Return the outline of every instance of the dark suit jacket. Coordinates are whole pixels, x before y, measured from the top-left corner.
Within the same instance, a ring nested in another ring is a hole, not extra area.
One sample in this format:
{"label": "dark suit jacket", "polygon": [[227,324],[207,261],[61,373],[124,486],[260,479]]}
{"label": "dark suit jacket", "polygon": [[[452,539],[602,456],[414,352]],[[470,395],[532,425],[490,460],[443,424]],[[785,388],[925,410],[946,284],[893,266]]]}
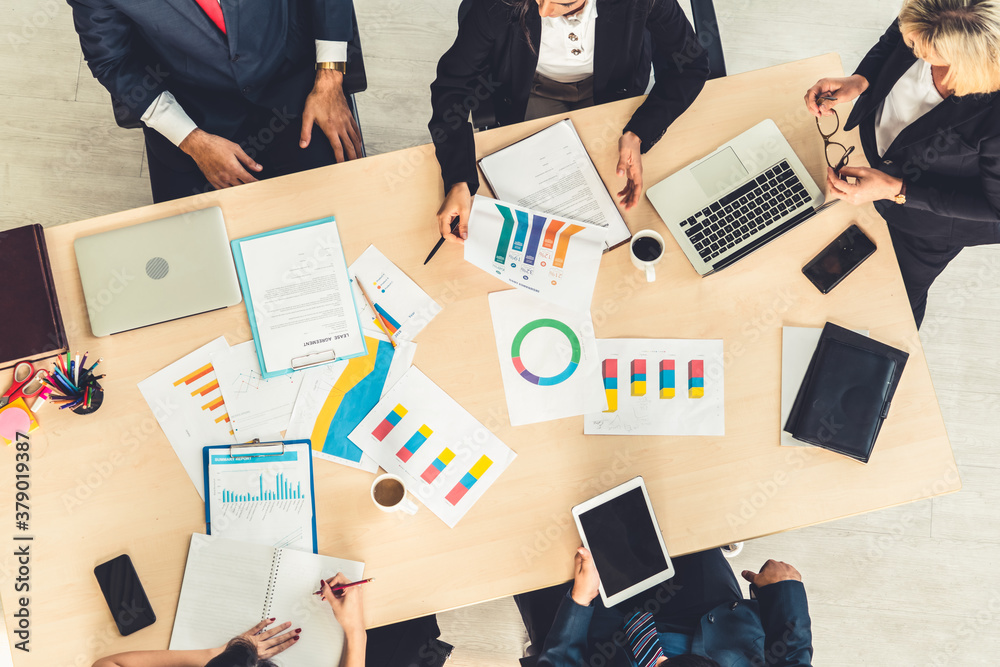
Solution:
{"label": "dark suit jacket", "polygon": [[[436,80],[431,85],[433,114],[429,126],[447,191],[455,183],[468,182],[473,193],[479,186],[472,127],[467,121],[469,111],[481,99],[492,98],[498,123],[504,125],[523,121],[537,61],[541,32],[541,17],[532,3],[526,19],[532,45],[526,41],[519,21],[505,0],[474,0],[461,23],[456,41],[439,61]],[[647,152],[699,94],[709,74],[707,56],[676,0],[598,0],[595,40],[594,77],[594,98],[597,105],[643,94],[649,82],[651,61],[657,78],[650,94],[623,131],[633,131],[642,141],[642,152]]]}
{"label": "dark suit jacket", "polygon": [[[93,74],[111,92],[118,124],[124,127],[138,127],[141,115],[162,91],[171,91],[197,125],[210,133],[231,137],[246,118],[248,102],[294,115],[300,113],[315,76],[315,39],[349,42],[354,34],[352,0],[221,0],[227,31],[224,35],[193,0],[69,0],[85,57]],[[350,62],[348,71],[365,78],[358,53],[357,64]]]}
{"label": "dark suit jacket", "polygon": [[[723,667],[745,667],[749,665],[767,665],[771,667],[810,667],[813,652],[811,626],[805,590],[802,583],[797,581],[783,581],[755,590],[758,599],[724,603],[701,617],[699,628],[693,639],[692,652],[713,659]],[[522,665],[532,662],[539,667],[578,667],[585,664],[596,664],[596,658],[588,663],[588,641],[599,640],[598,647],[607,646],[610,638],[622,628],[604,628],[596,638],[591,623],[595,606],[584,607],[575,603],[567,594],[559,609],[538,661],[522,660]],[[625,667],[628,663],[623,649],[615,650],[610,661],[602,660],[601,664]],[[605,648],[602,654],[609,655],[610,651]]]}
{"label": "dark suit jacket", "polygon": [[863,148],[871,166],[904,180],[907,185],[907,203],[901,206],[888,201],[875,202],[876,208],[889,224],[900,231],[916,236],[940,239],[955,247],[1000,242],[1000,96],[996,93],[948,98],[904,129],[880,158],[877,152],[874,127],[878,109],[898,80],[917,59],[902,38],[898,25],[894,22],[869,52],[856,71],[869,81],[869,88],[858,100],[845,125],[847,131],[859,125]]}

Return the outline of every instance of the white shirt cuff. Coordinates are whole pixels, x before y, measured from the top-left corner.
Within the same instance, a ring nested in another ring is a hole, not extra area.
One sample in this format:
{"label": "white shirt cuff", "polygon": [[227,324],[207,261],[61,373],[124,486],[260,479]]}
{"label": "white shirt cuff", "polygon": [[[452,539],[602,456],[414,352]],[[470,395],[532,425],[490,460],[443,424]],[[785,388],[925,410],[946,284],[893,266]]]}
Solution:
{"label": "white shirt cuff", "polygon": [[316,50],[316,62],[347,62],[347,50],[348,46],[347,42],[338,42],[322,40],[315,40]]}
{"label": "white shirt cuff", "polygon": [[181,105],[169,91],[164,91],[157,97],[141,116],[141,120],[149,127],[160,133],[175,145],[178,146],[197,126],[183,109]]}

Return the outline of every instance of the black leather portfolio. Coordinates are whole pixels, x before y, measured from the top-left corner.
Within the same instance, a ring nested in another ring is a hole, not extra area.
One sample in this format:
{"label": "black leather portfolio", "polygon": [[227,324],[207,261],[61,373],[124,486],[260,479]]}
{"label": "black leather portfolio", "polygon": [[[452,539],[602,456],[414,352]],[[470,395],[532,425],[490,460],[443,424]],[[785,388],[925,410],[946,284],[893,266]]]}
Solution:
{"label": "black leather portfolio", "polygon": [[13,366],[16,361],[22,359],[38,360],[66,350],[67,341],[48,258],[43,228],[36,224],[0,232],[0,313],[0,370]]}
{"label": "black leather portfolio", "polygon": [[867,463],[883,421],[887,417],[891,402],[908,357],[908,353],[828,322],[823,331],[793,405],[784,429],[798,440],[836,452]]}

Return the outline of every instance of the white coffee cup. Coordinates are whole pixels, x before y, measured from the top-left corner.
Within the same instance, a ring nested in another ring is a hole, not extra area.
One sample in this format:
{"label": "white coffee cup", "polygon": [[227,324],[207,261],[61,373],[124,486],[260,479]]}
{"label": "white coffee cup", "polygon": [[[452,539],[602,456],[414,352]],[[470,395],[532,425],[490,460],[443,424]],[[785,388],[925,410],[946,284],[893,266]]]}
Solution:
{"label": "white coffee cup", "polygon": [[[412,515],[418,511],[418,505],[412,500],[407,497],[406,485],[401,477],[390,473],[386,473],[377,477],[373,482],[370,492],[373,503],[381,510],[388,513],[399,511]],[[376,498],[376,490],[383,483],[390,487],[390,494],[394,489],[396,493],[387,498],[383,496],[384,488],[379,491],[380,500]],[[394,480],[398,484],[401,493],[391,484]]]}
{"label": "white coffee cup", "polygon": [[[630,244],[630,255],[632,263],[641,271],[645,271],[647,282],[655,282],[655,265],[661,261],[664,253],[665,246],[663,237],[657,232],[650,230],[643,230],[634,235]],[[654,241],[658,246],[658,250],[653,258],[653,245]],[[639,254],[637,255],[636,248],[637,242],[639,246]],[[644,242],[643,239],[651,239]]]}

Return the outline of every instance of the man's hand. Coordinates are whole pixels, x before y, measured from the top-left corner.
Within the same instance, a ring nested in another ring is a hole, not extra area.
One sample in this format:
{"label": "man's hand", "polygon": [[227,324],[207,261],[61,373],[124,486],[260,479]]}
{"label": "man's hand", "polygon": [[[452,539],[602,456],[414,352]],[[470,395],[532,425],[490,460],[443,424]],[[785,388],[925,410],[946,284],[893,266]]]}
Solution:
{"label": "man's hand", "polygon": [[788,564],[780,561],[768,560],[761,569],[760,572],[756,574],[749,570],[745,570],[741,573],[743,578],[758,588],[762,588],[768,585],[782,581],[792,580],[797,581],[802,581],[801,575],[795,568]]}
{"label": "man's hand", "polygon": [[222,137],[208,133],[200,129],[195,129],[180,143],[179,148],[193,158],[201,171],[214,188],[221,189],[242,184],[258,181],[247,169],[260,173],[262,167],[246,154],[239,145]]}
{"label": "man's hand", "polygon": [[318,70],[314,86],[306,100],[302,120],[300,147],[305,148],[310,144],[314,123],[319,126],[333,148],[337,162],[354,159],[361,155],[360,130],[349,108],[342,88],[343,74],[334,70]]}
{"label": "man's hand", "polygon": [[619,139],[619,161],[616,172],[619,177],[628,177],[624,188],[619,192],[620,202],[627,210],[632,208],[639,202],[643,189],[643,171],[641,153],[641,139],[632,132],[627,132]]}
{"label": "man's hand", "polygon": [[256,647],[258,658],[263,659],[270,658],[286,650],[295,644],[298,639],[301,629],[285,632],[292,624],[288,622],[282,623],[270,629],[265,628],[276,619],[272,618],[262,621],[239,637],[250,642]]}
{"label": "man's hand", "polygon": [[579,547],[574,559],[574,583],[571,594],[572,600],[582,606],[589,606],[599,593],[599,576],[591,554],[587,549]]}
{"label": "man's hand", "polygon": [[[828,167],[827,178],[828,192],[837,198],[848,202],[853,205],[859,205],[875,201],[892,199],[902,190],[903,180],[888,175],[881,171],[866,167],[842,167],[838,173]],[[855,179],[855,183],[850,183],[840,177],[851,177]]]}
{"label": "man's hand", "polygon": [[[468,184],[460,181],[451,187],[437,214],[437,219],[441,236],[450,242],[463,244],[468,234],[468,225],[472,202],[472,198]],[[459,217],[459,226],[456,234],[451,233],[451,223],[455,216]]]}

